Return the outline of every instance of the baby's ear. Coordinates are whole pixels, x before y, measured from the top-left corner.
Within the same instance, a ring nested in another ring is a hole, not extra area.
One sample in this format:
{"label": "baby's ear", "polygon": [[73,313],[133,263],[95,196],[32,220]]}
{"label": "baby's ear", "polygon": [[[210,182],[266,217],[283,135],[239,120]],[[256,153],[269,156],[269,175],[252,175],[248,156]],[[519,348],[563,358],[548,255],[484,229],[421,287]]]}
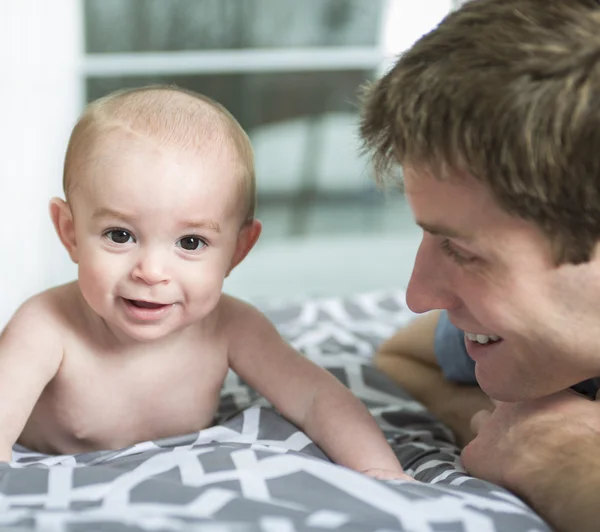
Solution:
{"label": "baby's ear", "polygon": [[59,198],[53,198],[50,202],[49,208],[52,221],[59,238],[69,254],[74,263],[78,262],[76,241],[73,217],[70,207],[65,201]]}
{"label": "baby's ear", "polygon": [[256,243],[262,231],[262,224],[258,219],[253,219],[252,221],[245,224],[241,229],[239,233],[235,251],[228,271],[226,276],[243,260]]}

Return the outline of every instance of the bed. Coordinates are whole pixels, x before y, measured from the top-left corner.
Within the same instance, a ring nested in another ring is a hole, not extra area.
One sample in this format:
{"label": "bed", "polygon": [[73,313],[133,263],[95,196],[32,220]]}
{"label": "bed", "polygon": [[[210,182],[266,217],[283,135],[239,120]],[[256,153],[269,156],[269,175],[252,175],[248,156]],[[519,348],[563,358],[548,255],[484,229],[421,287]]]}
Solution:
{"label": "bed", "polygon": [[462,468],[452,434],[389,379],[369,364],[376,345],[411,318],[401,291],[359,294],[348,298],[328,298],[260,305],[286,338],[306,356],[329,370],[361,399],[377,419],[406,470],[421,483],[375,480],[332,463],[305,435],[276,412],[233,373],[228,374],[215,426],[197,433],[135,445],[126,449],[64,456],[45,456],[15,445],[12,464],[0,464],[0,526],[5,530],[92,531],[278,531],[344,531],[527,532],[550,530],[536,514],[508,491],[468,476]]}

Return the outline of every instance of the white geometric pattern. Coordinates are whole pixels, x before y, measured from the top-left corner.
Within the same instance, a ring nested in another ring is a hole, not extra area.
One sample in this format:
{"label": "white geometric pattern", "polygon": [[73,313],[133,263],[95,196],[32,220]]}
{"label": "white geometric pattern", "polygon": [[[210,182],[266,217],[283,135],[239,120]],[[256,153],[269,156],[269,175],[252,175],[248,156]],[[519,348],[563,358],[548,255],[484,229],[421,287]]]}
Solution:
{"label": "white geometric pattern", "polygon": [[12,465],[0,464],[0,525],[6,530],[101,531],[189,531],[374,531],[547,531],[546,525],[520,501],[508,492],[464,474],[451,433],[387,378],[368,364],[376,345],[411,318],[401,292],[361,295],[343,300],[331,299],[264,308],[290,342],[318,363],[327,368],[369,406],[403,464],[421,483],[378,481],[331,463],[306,435],[275,412],[267,403],[230,373],[225,383],[217,425],[198,433],[154,442],[145,442],[116,452],[100,452],[69,456],[46,456],[15,446]]}

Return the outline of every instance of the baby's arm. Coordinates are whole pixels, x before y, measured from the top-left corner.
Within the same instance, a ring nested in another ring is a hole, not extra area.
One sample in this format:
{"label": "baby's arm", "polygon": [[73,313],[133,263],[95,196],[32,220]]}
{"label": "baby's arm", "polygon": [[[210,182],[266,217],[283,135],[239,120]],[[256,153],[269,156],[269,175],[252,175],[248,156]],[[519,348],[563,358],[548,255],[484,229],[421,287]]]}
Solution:
{"label": "baby's arm", "polygon": [[378,478],[409,478],[404,474],[401,466],[379,427],[364,405],[342,384],[330,373],[306,359],[284,341],[271,323],[257,310],[247,305],[236,302],[234,313],[235,319],[230,319],[230,365],[243,379],[271,402],[284,416],[304,430],[311,438],[335,462]]}
{"label": "baby's arm", "polygon": [[36,298],[25,303],[13,317],[0,336],[0,461],[10,461],[12,457],[12,447],[19,437],[43,389],[56,373],[62,360],[62,347],[58,333],[43,304]]}

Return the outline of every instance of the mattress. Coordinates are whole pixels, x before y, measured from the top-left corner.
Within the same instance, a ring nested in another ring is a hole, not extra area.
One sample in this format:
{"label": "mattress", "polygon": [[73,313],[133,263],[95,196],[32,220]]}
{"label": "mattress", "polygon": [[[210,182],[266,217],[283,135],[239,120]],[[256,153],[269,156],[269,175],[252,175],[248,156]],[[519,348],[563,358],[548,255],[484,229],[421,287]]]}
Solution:
{"label": "mattress", "polygon": [[285,337],[302,353],[331,372],[357,395],[374,415],[404,467],[418,482],[376,480],[332,463],[311,440],[230,371],[225,383],[215,425],[199,432],[156,441],[143,442],[121,450],[49,457],[15,445],[12,464],[0,464],[0,525],[3,530],[102,531],[308,531],[346,531],[525,532],[550,530],[532,510],[508,491],[465,474],[452,433],[405,392],[370,363],[376,346],[412,317],[399,290],[343,297],[260,304]]}

